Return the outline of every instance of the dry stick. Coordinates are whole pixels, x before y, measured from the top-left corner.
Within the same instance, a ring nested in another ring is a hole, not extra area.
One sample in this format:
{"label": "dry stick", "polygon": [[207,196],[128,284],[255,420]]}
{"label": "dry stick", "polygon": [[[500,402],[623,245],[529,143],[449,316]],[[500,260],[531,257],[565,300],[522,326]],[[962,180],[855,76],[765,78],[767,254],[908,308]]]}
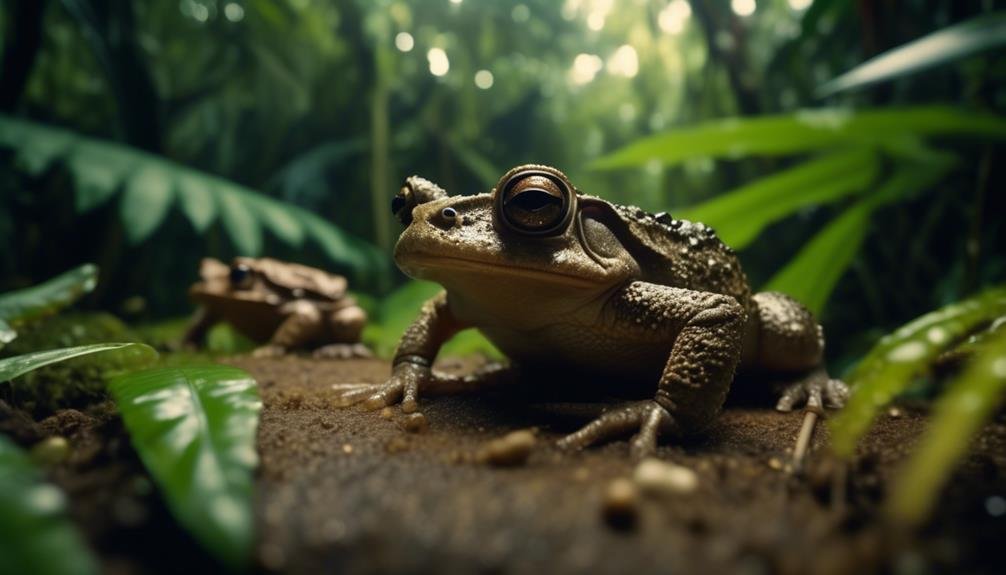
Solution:
{"label": "dry stick", "polygon": [[808,450],[819,415],[819,410],[814,408],[807,408],[804,414],[804,418],[794,447],[792,464],[794,471],[800,471],[804,458]]}

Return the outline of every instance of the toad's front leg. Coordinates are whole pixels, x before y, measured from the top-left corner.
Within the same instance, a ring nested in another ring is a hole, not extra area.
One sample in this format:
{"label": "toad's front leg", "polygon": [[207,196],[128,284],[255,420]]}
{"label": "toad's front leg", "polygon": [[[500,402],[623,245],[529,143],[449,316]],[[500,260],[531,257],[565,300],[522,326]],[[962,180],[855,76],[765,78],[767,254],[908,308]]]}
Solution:
{"label": "toad's front leg", "polygon": [[608,438],[639,430],[631,445],[633,456],[639,458],[653,454],[660,433],[690,433],[703,430],[713,421],[724,402],[739,361],[746,314],[741,305],[733,297],[640,282],[635,282],[614,295],[610,308],[616,329],[627,332],[627,339],[634,336],[667,338],[670,353],[653,399],[615,408],[559,442],[561,447],[579,449]]}
{"label": "toad's front leg", "polygon": [[359,403],[370,409],[377,409],[400,402],[403,413],[417,412],[419,395],[439,395],[457,393],[506,381],[513,371],[509,368],[494,363],[468,376],[452,376],[433,372],[431,366],[442,345],[464,327],[454,316],[450,309],[445,292],[441,292],[424,304],[417,318],[403,334],[392,363],[393,369],[391,377],[383,384],[369,385],[349,384],[335,387],[341,393],[335,403],[340,406],[347,406]]}

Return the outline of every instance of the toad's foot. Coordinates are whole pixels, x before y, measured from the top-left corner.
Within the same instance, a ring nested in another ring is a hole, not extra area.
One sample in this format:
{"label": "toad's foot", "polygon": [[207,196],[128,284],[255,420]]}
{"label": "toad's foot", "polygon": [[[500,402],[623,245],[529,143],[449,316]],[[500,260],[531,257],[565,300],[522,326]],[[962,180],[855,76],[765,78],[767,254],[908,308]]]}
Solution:
{"label": "toad's foot", "polygon": [[656,449],[658,434],[670,431],[673,425],[673,419],[669,412],[655,401],[647,400],[626,405],[607,412],[579,430],[565,437],[558,442],[559,447],[565,449],[581,449],[607,439],[638,431],[631,441],[630,447],[633,458],[642,459],[652,454]]}
{"label": "toad's foot", "polygon": [[848,386],[843,381],[836,379],[831,379],[822,368],[814,371],[802,379],[785,387],[776,405],[776,409],[783,412],[788,412],[801,405],[805,405],[808,410],[819,410],[825,406],[835,408],[840,408],[844,406],[850,392]]}
{"label": "toad's foot", "polygon": [[317,359],[339,359],[362,358],[369,358],[374,356],[371,350],[361,343],[351,344],[346,344],[331,344],[320,347],[313,352],[312,356]]}
{"label": "toad's foot", "polygon": [[257,348],[252,352],[252,356],[258,358],[276,358],[285,356],[287,353],[287,349],[283,346],[272,344],[267,344]]}

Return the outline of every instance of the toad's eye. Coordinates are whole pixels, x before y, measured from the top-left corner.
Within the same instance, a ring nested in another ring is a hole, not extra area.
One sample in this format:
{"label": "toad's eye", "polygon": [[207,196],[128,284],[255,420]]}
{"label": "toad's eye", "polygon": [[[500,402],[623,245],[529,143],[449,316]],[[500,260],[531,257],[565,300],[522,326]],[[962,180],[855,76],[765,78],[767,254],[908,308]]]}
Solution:
{"label": "toad's eye", "polygon": [[230,267],[229,278],[232,286],[239,287],[244,287],[251,281],[251,269],[246,264],[235,264]]}
{"label": "toad's eye", "polygon": [[497,201],[502,219],[505,224],[516,231],[532,235],[546,235],[560,232],[569,219],[572,209],[573,193],[566,184],[551,174],[533,170],[516,173],[497,190],[500,195]]}

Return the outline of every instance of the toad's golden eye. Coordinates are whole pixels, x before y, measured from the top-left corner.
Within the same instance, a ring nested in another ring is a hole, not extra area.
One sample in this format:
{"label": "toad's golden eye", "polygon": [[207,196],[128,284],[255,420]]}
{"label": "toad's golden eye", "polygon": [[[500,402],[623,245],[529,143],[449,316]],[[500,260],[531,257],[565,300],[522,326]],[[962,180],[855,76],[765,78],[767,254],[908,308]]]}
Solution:
{"label": "toad's golden eye", "polygon": [[498,191],[500,212],[504,223],[516,231],[534,235],[545,235],[558,232],[568,221],[572,206],[572,193],[565,184],[549,174],[535,171],[514,174]]}

